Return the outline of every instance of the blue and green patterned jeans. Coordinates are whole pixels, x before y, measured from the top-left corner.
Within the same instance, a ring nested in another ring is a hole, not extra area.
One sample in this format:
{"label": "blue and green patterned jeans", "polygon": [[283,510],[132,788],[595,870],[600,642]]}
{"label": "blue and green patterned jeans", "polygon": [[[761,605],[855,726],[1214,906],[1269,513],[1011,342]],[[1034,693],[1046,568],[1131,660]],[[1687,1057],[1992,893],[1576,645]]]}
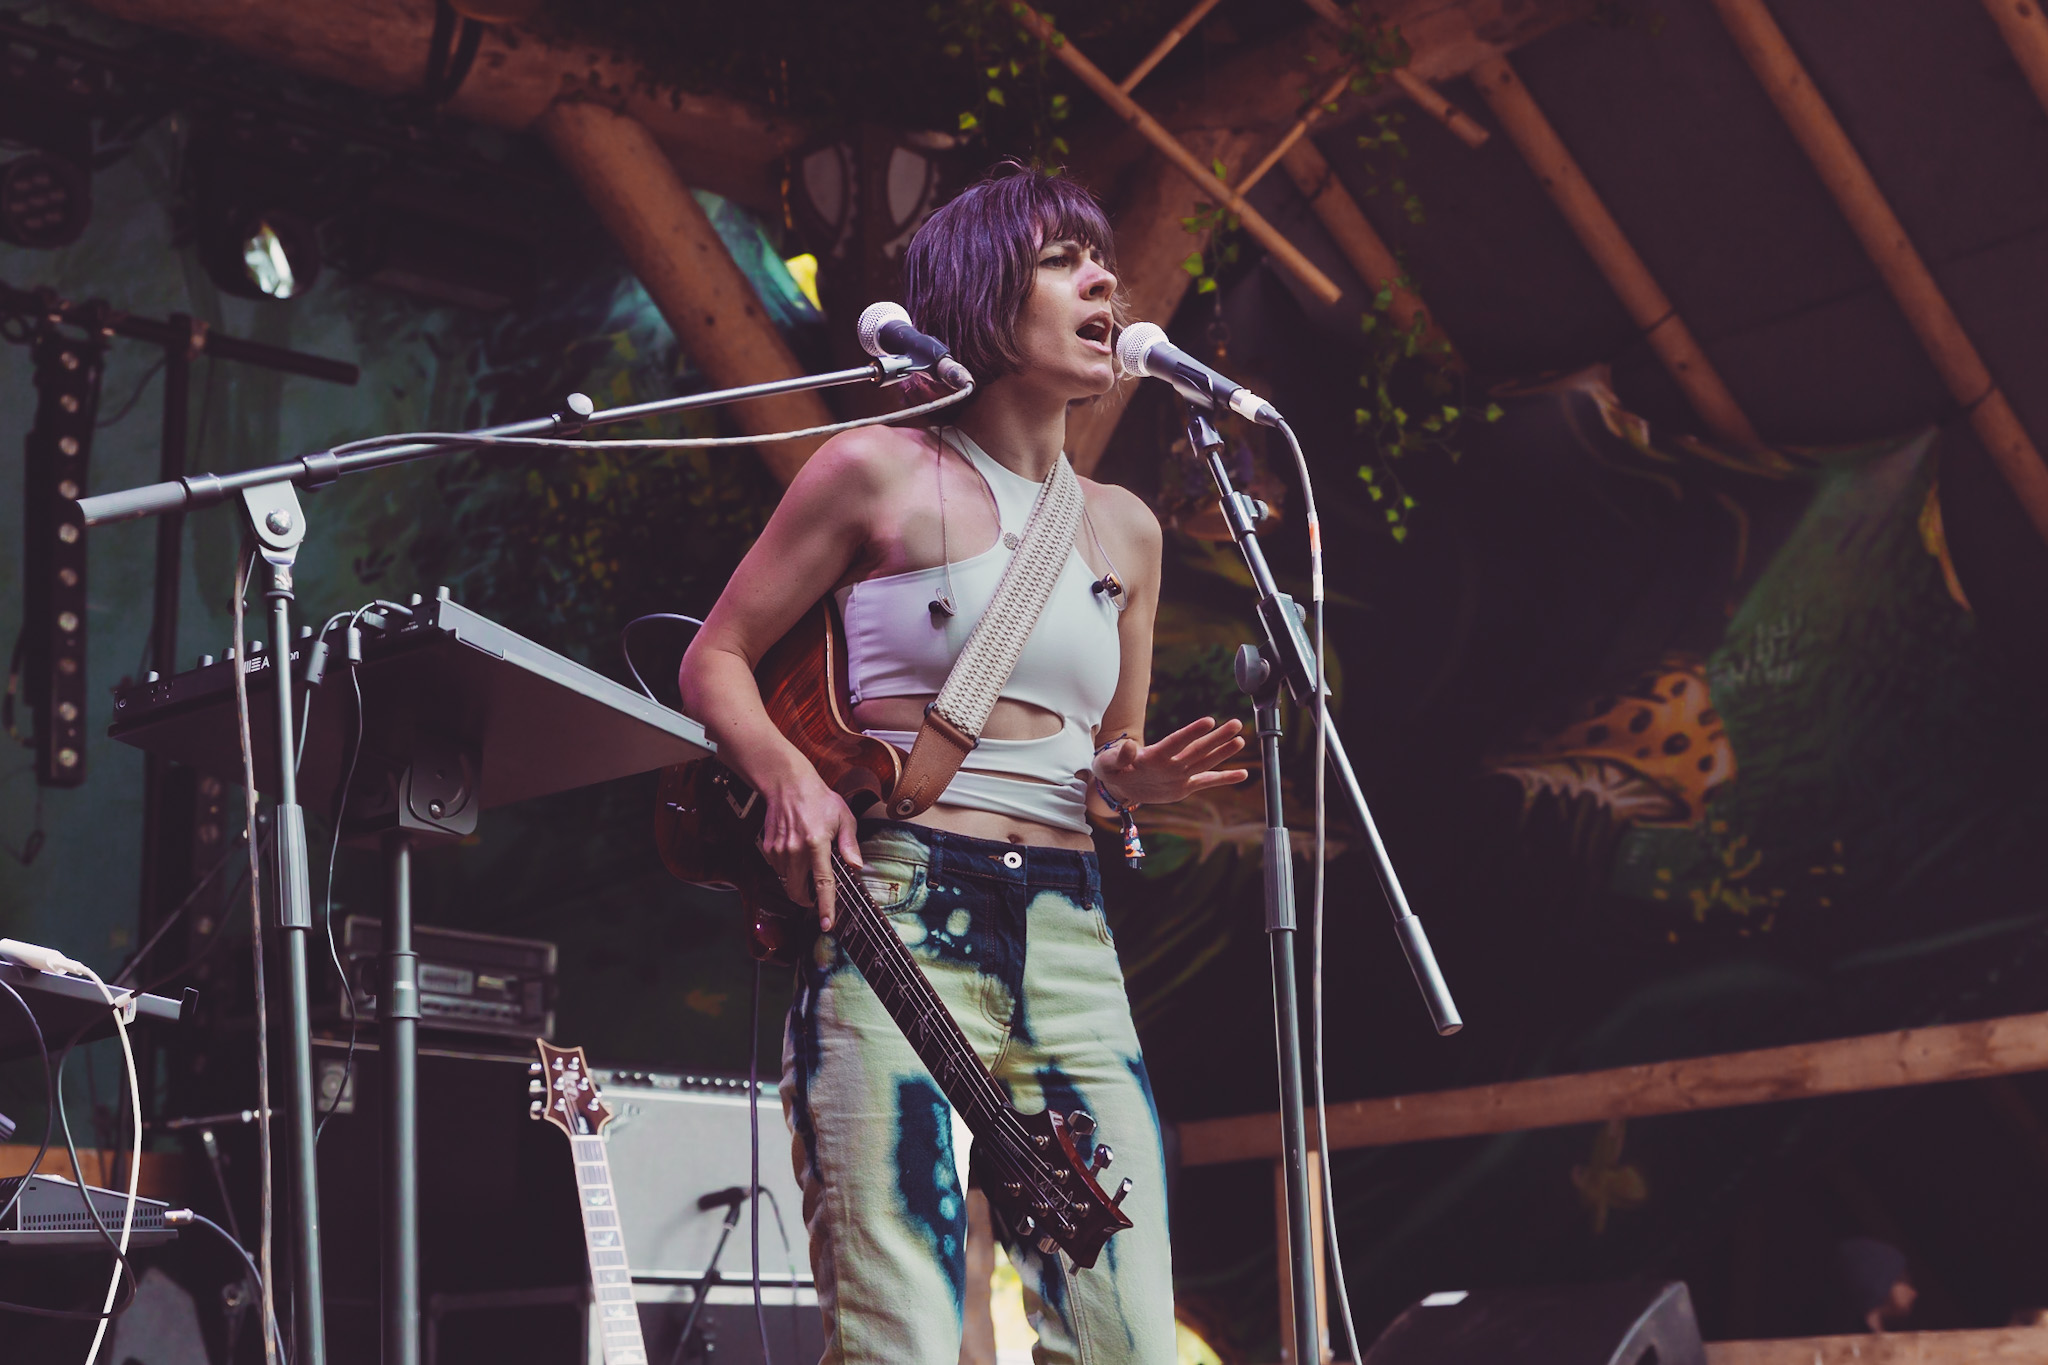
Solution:
{"label": "blue and green patterned jeans", "polygon": [[[1090,1270],[1030,1245],[1005,1246],[1022,1277],[1040,1365],[1172,1365],[1176,1352],[1163,1153],[1157,1116],[1102,903],[1094,854],[973,839],[906,823],[865,826],[863,879],[993,1076],[1021,1111],[1087,1109],[1117,1156],[1107,1179],[1134,1178],[1122,1207],[1135,1226],[1115,1234]],[[782,1087],[826,1334],[825,1365],[957,1365],[962,1334],[967,1214],[949,1104],[857,968],[825,934],[800,972],[786,1031]]]}

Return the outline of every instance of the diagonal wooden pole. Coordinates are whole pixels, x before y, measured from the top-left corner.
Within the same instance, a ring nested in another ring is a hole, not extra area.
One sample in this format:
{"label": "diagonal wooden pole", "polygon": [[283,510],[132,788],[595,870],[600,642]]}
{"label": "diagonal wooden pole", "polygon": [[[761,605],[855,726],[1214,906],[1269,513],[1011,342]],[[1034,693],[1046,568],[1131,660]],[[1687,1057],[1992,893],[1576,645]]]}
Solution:
{"label": "diagonal wooden pole", "polygon": [[1388,315],[1401,330],[1412,328],[1418,315],[1424,319],[1423,354],[1449,368],[1462,370],[1465,366],[1451,342],[1419,296],[1403,283],[1401,266],[1353,198],[1346,192],[1313,140],[1302,139],[1289,148],[1281,162],[1314,213],[1371,290],[1389,294]]}
{"label": "diagonal wooden pole", "polygon": [[[1453,104],[1425,80],[1407,67],[1400,67],[1391,72],[1391,79],[1416,105],[1441,123],[1470,147],[1476,149],[1484,145],[1490,137],[1489,131]],[[1305,0],[1306,5],[1328,24],[1341,31],[1348,27],[1347,17],[1335,0]]]}
{"label": "diagonal wooden pole", "polygon": [[1181,143],[1029,5],[1017,3],[1012,12],[1024,28],[1045,43],[1049,50],[1127,123],[1160,151],[1174,166],[1238,218],[1248,234],[1263,246],[1277,265],[1283,267],[1325,304],[1337,303],[1343,291],[1236,191],[1222,182]]}
{"label": "diagonal wooden pole", "polygon": [[1174,26],[1118,85],[1118,89],[1127,95],[1167,56],[1221,0],[1198,0],[1197,4]]}
{"label": "diagonal wooden pole", "polygon": [[1675,309],[1504,56],[1495,56],[1475,66],[1471,79],[1648,342],[1709,430],[1720,438],[1746,446],[1761,445],[1760,438]]}
{"label": "diagonal wooden pole", "polygon": [[2044,540],[2048,540],[2048,468],[1868,169],[1761,0],[1713,0],[1722,21],[1831,194],[1912,327],[1952,397],[1968,415],[1973,430]]}
{"label": "diagonal wooden pole", "polygon": [[2048,15],[2044,15],[2038,0],[1984,0],[1984,4],[2044,110],[2048,110]]}

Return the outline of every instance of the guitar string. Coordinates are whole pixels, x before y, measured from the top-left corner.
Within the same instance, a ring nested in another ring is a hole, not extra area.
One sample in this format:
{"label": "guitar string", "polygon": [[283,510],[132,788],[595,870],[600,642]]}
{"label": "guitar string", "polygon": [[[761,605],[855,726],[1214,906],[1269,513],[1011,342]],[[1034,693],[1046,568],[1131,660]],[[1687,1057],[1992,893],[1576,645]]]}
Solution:
{"label": "guitar string", "polygon": [[[875,965],[892,978],[889,983],[911,999],[905,1002],[919,1009],[920,1019],[949,1033],[958,1050],[972,1054],[972,1049],[922,970],[874,941]],[[993,1124],[1009,1130],[1006,1135],[1036,1158],[1035,1141],[976,1058],[976,1065],[964,1085],[981,1091],[981,1102],[989,1107]],[[1039,1204],[1064,1211],[1069,1205],[1078,1212],[1061,1219],[1071,1226],[1084,1206],[1079,1197],[1033,1169],[1019,1169],[1014,1155],[998,1145],[997,1156],[1011,1158],[1011,1175],[1024,1177],[1032,1191],[1040,1196]],[[874,918],[865,924],[855,915],[851,927],[876,936],[887,927],[879,910],[872,904],[862,886],[835,851],[832,860],[837,888],[853,905]],[[904,946],[891,930],[889,936],[899,951]]]}

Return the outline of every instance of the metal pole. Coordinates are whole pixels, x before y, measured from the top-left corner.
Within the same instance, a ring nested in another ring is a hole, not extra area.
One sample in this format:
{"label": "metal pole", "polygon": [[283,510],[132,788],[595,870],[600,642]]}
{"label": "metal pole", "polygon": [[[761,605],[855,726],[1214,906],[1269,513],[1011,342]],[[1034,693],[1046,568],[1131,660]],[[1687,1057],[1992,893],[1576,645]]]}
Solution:
{"label": "metal pole", "polygon": [[311,926],[310,877],[304,814],[296,799],[294,691],[290,664],[292,576],[289,566],[272,563],[272,587],[266,595],[272,606],[271,644],[274,672],[280,683],[275,690],[280,785],[276,812],[278,903],[287,981],[291,1190],[294,1210],[293,1248],[297,1285],[296,1335],[300,1365],[325,1365],[323,1280],[319,1220],[307,941]]}
{"label": "metal pole", "polygon": [[412,947],[412,910],[410,892],[411,837],[401,829],[386,835],[389,907],[384,929],[382,989],[378,993],[379,1038],[384,1069],[384,1138],[385,1204],[383,1222],[383,1365],[420,1365],[417,1130],[417,1023],[419,1016],[416,957]]}
{"label": "metal pole", "polygon": [[1271,957],[1280,1091],[1294,1343],[1293,1365],[1321,1365],[1322,1356],[1312,1226],[1309,1203],[1299,1001],[1295,959],[1296,909],[1292,870],[1292,847],[1284,819],[1280,760],[1282,680],[1275,659],[1249,644],[1241,648],[1236,662],[1237,684],[1254,700],[1266,821],[1264,848],[1265,917]]}

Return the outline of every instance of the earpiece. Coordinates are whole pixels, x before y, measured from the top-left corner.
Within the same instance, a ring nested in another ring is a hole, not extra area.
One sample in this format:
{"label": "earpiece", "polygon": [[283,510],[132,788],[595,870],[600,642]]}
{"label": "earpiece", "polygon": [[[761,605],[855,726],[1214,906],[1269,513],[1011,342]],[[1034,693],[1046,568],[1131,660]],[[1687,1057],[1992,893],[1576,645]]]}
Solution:
{"label": "earpiece", "polygon": [[928,611],[936,625],[942,616],[948,618],[957,616],[957,607],[949,594],[943,593],[928,602]]}
{"label": "earpiece", "polygon": [[1113,602],[1122,597],[1126,589],[1112,571],[1091,584],[1091,592],[1105,595]]}

